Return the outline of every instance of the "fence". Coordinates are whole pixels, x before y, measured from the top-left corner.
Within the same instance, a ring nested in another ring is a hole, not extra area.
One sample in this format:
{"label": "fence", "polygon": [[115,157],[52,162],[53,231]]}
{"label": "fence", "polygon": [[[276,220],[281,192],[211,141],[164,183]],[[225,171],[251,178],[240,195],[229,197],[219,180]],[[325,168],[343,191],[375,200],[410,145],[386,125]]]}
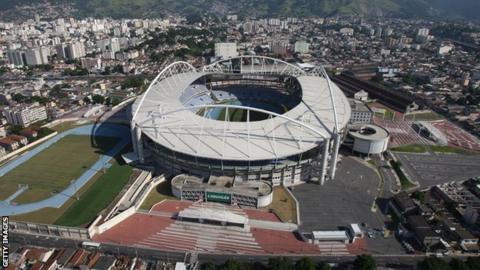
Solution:
{"label": "fence", "polygon": [[30,222],[10,221],[9,224],[10,231],[14,232],[41,235],[74,239],[78,239],[85,240],[90,239],[90,237],[87,229],[83,228],[69,227],[55,225],[51,225],[35,223]]}

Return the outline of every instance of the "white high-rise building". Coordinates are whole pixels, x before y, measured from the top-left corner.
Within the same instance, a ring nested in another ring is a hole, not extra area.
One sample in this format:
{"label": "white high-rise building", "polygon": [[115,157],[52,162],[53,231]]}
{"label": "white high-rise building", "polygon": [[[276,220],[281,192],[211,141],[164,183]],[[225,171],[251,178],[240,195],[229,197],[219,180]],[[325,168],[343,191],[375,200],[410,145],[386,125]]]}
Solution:
{"label": "white high-rise building", "polygon": [[25,51],[25,55],[26,65],[32,66],[37,65],[48,64],[48,60],[49,52],[48,48],[44,47],[38,47],[40,48],[35,48]]}
{"label": "white high-rise building", "polygon": [[85,51],[85,47],[83,43],[79,42],[73,42],[75,43],[65,44],[60,44],[56,46],[57,56],[62,59],[77,59],[85,56],[86,55]]}
{"label": "white high-rise building", "polygon": [[310,44],[308,42],[304,41],[296,41],[294,47],[294,52],[296,53],[300,53],[302,54],[307,53],[309,52],[309,48]]}
{"label": "white high-rise building", "polygon": [[215,57],[220,57],[224,59],[226,59],[238,56],[237,47],[236,43],[216,43],[215,46]]}
{"label": "white high-rise building", "polygon": [[8,123],[15,125],[19,125],[23,127],[26,127],[36,122],[48,119],[47,118],[47,114],[45,106],[41,106],[37,103],[30,106],[20,107],[13,107],[15,108],[8,107],[3,110],[3,114],[5,117]]}
{"label": "white high-rise building", "polygon": [[351,36],[354,34],[354,29],[349,27],[343,27],[345,28],[341,28],[339,31],[342,35]]}
{"label": "white high-rise building", "polygon": [[245,33],[251,34],[255,32],[254,25],[254,23],[252,22],[245,22],[243,25],[244,34]]}
{"label": "white high-rise building", "polygon": [[84,44],[80,42],[75,42],[68,45],[68,49],[70,50],[72,60],[73,59],[77,59],[86,55],[85,48]]}
{"label": "white high-rise building", "polygon": [[65,44],[59,44],[55,46],[56,54],[57,52],[57,57],[61,59],[68,59],[67,45]]}
{"label": "white high-rise building", "polygon": [[448,54],[453,48],[453,46],[451,45],[443,45],[439,47],[438,54],[441,55]]}
{"label": "white high-rise building", "polygon": [[420,28],[419,30],[418,28],[417,36],[423,36],[425,37],[429,35],[429,29],[427,28]]}
{"label": "white high-rise building", "polygon": [[288,49],[289,45],[289,41],[287,40],[272,40],[270,44],[271,50],[274,54],[283,55],[287,54]]}
{"label": "white high-rise building", "polygon": [[25,54],[26,64],[30,66],[39,65],[43,64],[42,59],[40,52],[41,51],[37,48],[33,48],[35,49],[30,49],[25,51]]}
{"label": "white high-rise building", "polygon": [[15,66],[22,66],[26,65],[26,62],[25,55],[24,51],[14,50],[12,50],[7,52],[7,57],[9,61],[9,63]]}
{"label": "white high-rise building", "polygon": [[281,20],[277,18],[271,18],[268,20],[268,24],[274,26],[280,26]]}
{"label": "white high-rise building", "polygon": [[118,38],[112,38],[110,41],[110,50],[114,53],[119,52],[120,50],[120,42]]}

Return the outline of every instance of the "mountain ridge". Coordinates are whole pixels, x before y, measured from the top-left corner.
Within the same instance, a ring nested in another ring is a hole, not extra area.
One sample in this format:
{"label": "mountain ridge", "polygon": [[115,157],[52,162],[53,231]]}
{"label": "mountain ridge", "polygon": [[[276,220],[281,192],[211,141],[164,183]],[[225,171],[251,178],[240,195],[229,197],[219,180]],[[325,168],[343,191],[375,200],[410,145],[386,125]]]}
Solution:
{"label": "mountain ridge", "polygon": [[[340,15],[388,16],[423,18],[431,18],[440,17],[445,18],[480,19],[480,1],[476,0],[133,0],[47,0],[53,3],[72,3],[79,11],[78,16],[89,16],[123,18],[136,18],[155,17],[161,15],[179,14],[183,15],[202,14],[206,13],[220,15],[224,15],[231,11],[242,16],[256,16],[260,17],[273,16],[317,16]],[[0,2],[0,10],[10,9],[16,5],[39,3],[34,0],[8,0]]]}

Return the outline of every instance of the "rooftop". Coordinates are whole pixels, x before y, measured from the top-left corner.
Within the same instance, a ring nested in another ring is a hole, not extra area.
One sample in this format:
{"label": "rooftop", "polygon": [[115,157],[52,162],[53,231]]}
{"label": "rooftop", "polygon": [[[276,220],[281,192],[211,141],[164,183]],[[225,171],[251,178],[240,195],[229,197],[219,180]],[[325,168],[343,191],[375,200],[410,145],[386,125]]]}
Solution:
{"label": "rooftop", "polygon": [[[321,76],[307,73],[297,67],[292,67],[288,64],[279,62],[274,65],[245,65],[235,72],[247,76],[267,74],[271,74],[294,76],[301,86],[303,99],[298,105],[287,112],[267,120],[250,122],[227,122],[209,119],[196,114],[184,106],[180,100],[183,91],[191,84],[204,76],[214,74],[225,75],[232,71],[214,68],[199,70],[192,68],[176,72],[167,69],[161,74],[162,79],[153,82],[146,92],[141,107],[142,98],[137,99],[131,110],[136,113],[134,121],[151,140],[174,151],[204,158],[238,160],[265,160],[291,156],[302,153],[315,147],[321,142],[330,138],[335,128],[335,122],[334,109],[327,79]],[[331,87],[338,125],[338,129],[343,129],[349,121],[350,115],[350,107],[344,94],[335,84],[331,83]]]}
{"label": "rooftop", "polygon": [[208,181],[198,177],[184,174],[180,174],[182,175],[178,175],[172,179],[172,186],[178,189],[185,188],[209,189],[207,190],[212,191],[227,193],[232,193],[256,197],[259,196],[263,196],[271,193],[273,190],[271,185],[265,182],[259,181],[251,181],[235,182],[233,178],[227,177],[221,177],[211,176]]}

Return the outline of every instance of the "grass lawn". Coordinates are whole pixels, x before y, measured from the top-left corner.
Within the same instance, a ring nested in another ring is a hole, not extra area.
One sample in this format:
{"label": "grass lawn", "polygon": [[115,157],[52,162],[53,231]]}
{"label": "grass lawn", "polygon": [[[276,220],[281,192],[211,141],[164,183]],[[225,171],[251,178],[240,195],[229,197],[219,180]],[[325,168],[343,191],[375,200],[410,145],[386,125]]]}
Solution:
{"label": "grass lawn", "polygon": [[99,156],[104,153],[104,150],[111,149],[119,140],[115,138],[105,137],[97,137],[98,146],[92,146],[89,136],[68,135],[38,154],[0,178],[0,200],[5,199],[17,190],[19,184],[28,184],[29,188],[14,200],[15,203],[26,203],[35,202],[50,197],[53,191],[62,190],[68,186],[72,180],[77,178],[99,159]]}
{"label": "grass lawn", "polygon": [[263,208],[264,209],[272,210],[276,213],[283,222],[297,223],[296,216],[296,204],[294,200],[290,195],[285,189],[286,188],[282,186],[274,187],[273,194],[273,199],[272,203],[268,206]]}
{"label": "grass lawn", "polygon": [[[76,200],[72,198],[73,199],[68,199],[62,207],[58,208],[50,208],[52,207],[45,208],[29,213],[19,215],[11,216],[11,219],[17,221],[24,221],[38,223],[49,224],[53,224],[69,207],[73,205]],[[82,196],[82,194],[88,190],[102,174],[103,173],[98,173],[83,186],[77,193],[78,196]]]}
{"label": "grass lawn", "polygon": [[419,121],[431,121],[440,120],[444,118],[440,115],[434,112],[425,112],[423,113],[411,114],[405,115],[405,120],[408,121],[414,121],[412,120]]}
{"label": "grass lawn", "polygon": [[393,151],[399,152],[418,153],[425,153],[428,151],[439,153],[445,153],[466,154],[470,154],[472,153],[464,149],[449,146],[437,145],[429,145],[411,144],[413,145],[408,145],[396,147],[391,149]]}
{"label": "grass lawn", "polygon": [[413,145],[408,145],[396,147],[391,149],[393,151],[399,152],[418,153],[423,153],[427,152],[427,149],[425,145],[415,144],[411,144]]}
{"label": "grass lawn", "polygon": [[464,154],[470,154],[472,153],[468,151],[463,149],[449,146],[437,145],[433,145],[428,147],[432,150],[431,151],[439,153],[447,153]]}
{"label": "grass lawn", "polygon": [[398,162],[393,161],[395,160],[391,160],[390,163],[395,172],[398,176],[399,177],[402,189],[407,189],[411,188],[415,186],[407,177],[403,172],[401,169],[401,164]]}
{"label": "grass lawn", "polygon": [[91,123],[84,123],[78,124],[77,121],[68,121],[56,125],[52,127],[51,128],[51,129],[56,131],[60,133],[67,130],[85,125],[89,124]]}
{"label": "grass lawn", "polygon": [[166,199],[177,200],[177,198],[173,196],[172,192],[171,191],[171,183],[170,181],[166,181],[164,182],[159,184],[153,189],[152,190],[143,203],[140,208],[144,210],[149,210],[153,207],[152,206],[161,201]]}
{"label": "grass lawn", "polygon": [[385,114],[385,119],[393,120],[395,116],[393,111],[386,109]]}
{"label": "grass lawn", "polygon": [[123,188],[130,178],[133,168],[125,164],[113,161],[112,167],[104,174],[100,173],[98,178],[87,191],[80,195],[80,199],[72,204],[55,222],[56,225],[69,226],[83,226],[89,223],[95,219],[100,211],[107,207]]}
{"label": "grass lawn", "polygon": [[394,116],[394,115],[393,111],[389,110],[385,108],[379,108],[384,110],[384,113],[380,112],[376,112],[373,114],[377,117],[387,120],[393,120]]}

